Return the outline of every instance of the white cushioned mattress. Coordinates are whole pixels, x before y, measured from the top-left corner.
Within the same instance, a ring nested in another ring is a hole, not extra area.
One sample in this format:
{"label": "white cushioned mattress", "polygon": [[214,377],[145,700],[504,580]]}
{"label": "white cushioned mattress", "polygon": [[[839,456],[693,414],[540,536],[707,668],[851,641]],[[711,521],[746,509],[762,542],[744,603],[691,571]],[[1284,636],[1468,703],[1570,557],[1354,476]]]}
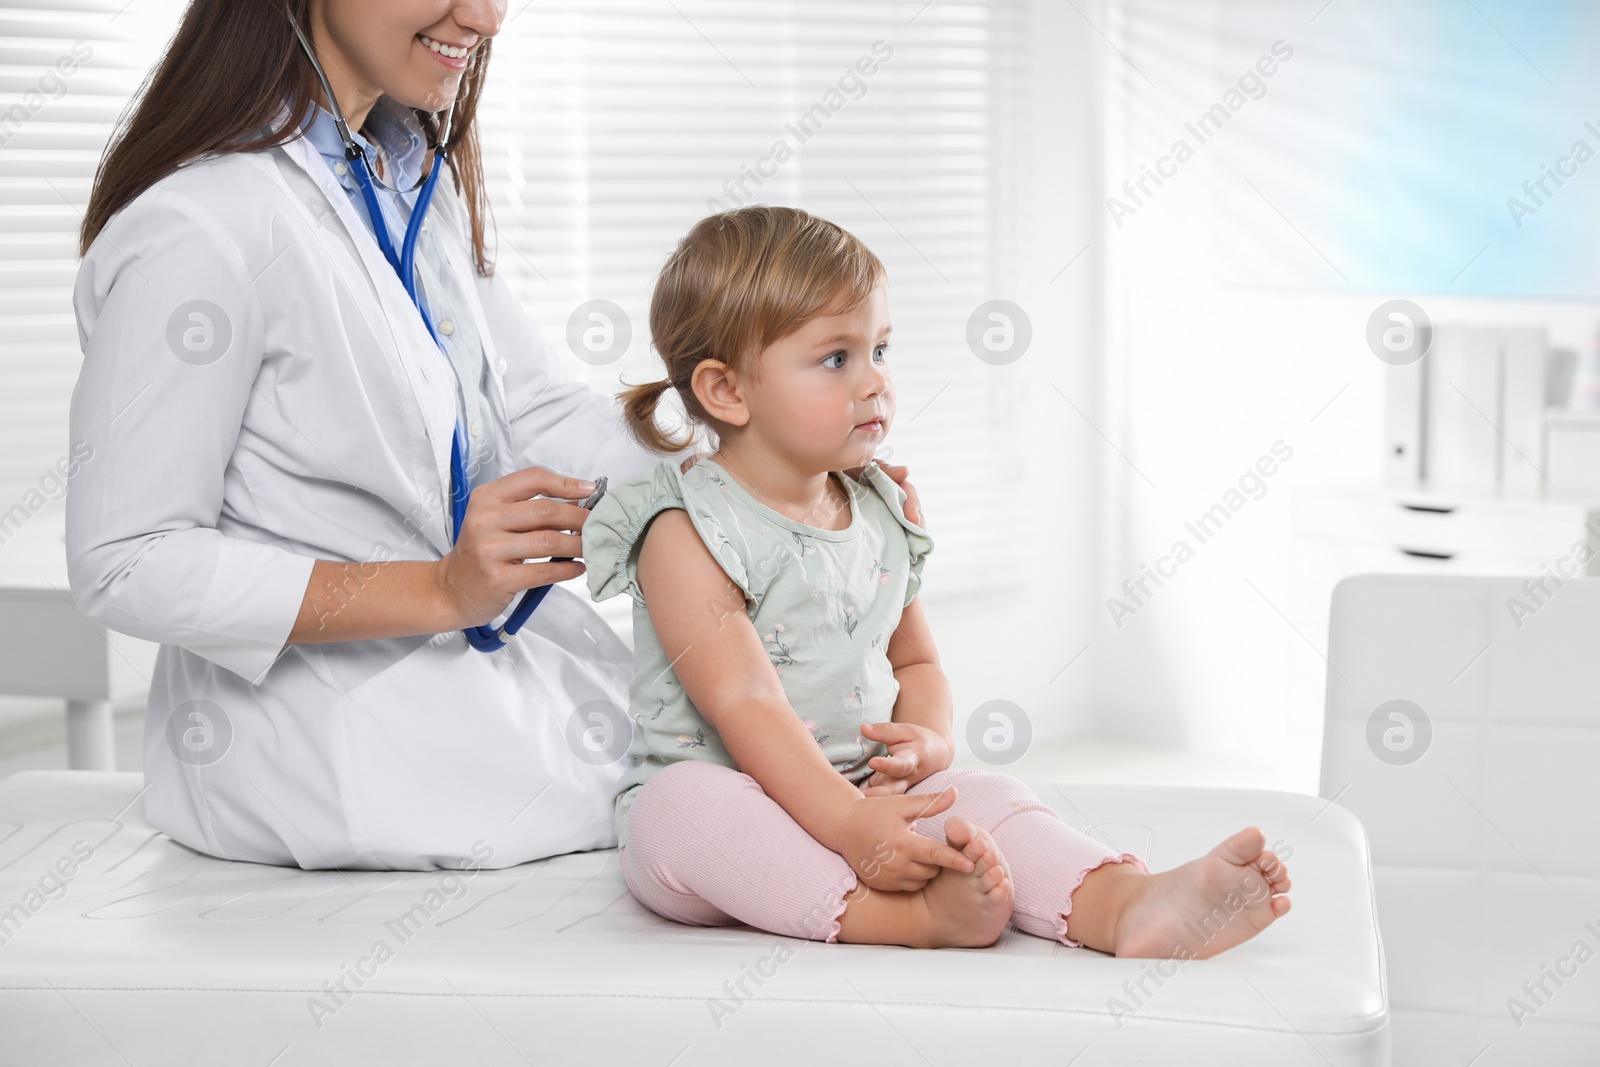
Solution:
{"label": "white cushioned mattress", "polygon": [[1034,784],[1066,820],[1163,869],[1199,854],[1235,828],[1252,823],[1292,850],[1294,911],[1261,937],[1215,960],[1182,963],[1121,960],[1011,931],[992,949],[931,951],[804,942],[745,928],[692,928],[662,920],[630,898],[613,851],[569,855],[513,868],[464,873],[304,871],[214,860],[176,844],[143,821],[139,774],[58,771],[20,773],[0,783],[0,1064],[440,1064],[953,1064],[1388,1064],[1388,1008],[1364,831],[1346,810],[1317,798],[1273,792]]}

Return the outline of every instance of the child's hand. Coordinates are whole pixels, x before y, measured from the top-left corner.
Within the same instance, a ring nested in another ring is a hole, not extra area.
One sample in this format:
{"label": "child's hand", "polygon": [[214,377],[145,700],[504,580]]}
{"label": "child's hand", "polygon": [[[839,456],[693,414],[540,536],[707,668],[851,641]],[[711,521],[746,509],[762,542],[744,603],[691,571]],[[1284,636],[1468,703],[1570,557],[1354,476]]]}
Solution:
{"label": "child's hand", "polygon": [[889,891],[919,891],[945,867],[971,874],[975,865],[959,849],[916,833],[910,826],[917,820],[947,810],[956,800],[956,790],[952,787],[939,794],[902,797],[864,798],[850,809],[838,851],[852,867],[861,882],[874,889]]}
{"label": "child's hand", "polygon": [[953,760],[953,749],[948,740],[936,731],[917,724],[892,722],[862,724],[861,732],[868,740],[885,744],[891,754],[870,758],[869,765],[875,772],[860,789],[868,797],[901,794],[930,775],[949,768]]}

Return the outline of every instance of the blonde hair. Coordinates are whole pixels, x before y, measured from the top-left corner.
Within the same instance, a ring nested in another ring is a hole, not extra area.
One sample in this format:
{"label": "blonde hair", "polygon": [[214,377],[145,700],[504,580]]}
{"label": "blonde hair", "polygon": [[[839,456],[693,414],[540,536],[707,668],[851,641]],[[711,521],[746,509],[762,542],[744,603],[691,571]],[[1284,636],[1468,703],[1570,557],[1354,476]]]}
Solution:
{"label": "blonde hair", "polygon": [[[704,217],[685,235],[660,272],[652,296],[649,319],[653,343],[668,372],[663,380],[631,386],[620,394],[630,430],[645,447],[662,454],[679,451],[693,442],[696,428],[712,422],[694,394],[691,381],[698,364],[715,359],[738,371],[753,369],[759,352],[821,314],[843,313],[858,307],[887,276],[882,263],[859,239],[837,225],[796,208],[758,204]],[[656,422],[657,406],[668,389],[676,390],[691,424],[680,437],[668,434]]]}

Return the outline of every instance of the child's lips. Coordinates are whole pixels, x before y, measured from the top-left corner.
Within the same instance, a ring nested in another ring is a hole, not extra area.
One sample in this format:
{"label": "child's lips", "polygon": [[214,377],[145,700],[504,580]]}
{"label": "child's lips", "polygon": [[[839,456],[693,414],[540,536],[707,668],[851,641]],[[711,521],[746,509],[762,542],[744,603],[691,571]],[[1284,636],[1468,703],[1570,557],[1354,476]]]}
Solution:
{"label": "child's lips", "polygon": [[854,428],[863,432],[870,433],[881,432],[884,428],[884,424],[882,419],[875,419],[864,423],[859,424]]}

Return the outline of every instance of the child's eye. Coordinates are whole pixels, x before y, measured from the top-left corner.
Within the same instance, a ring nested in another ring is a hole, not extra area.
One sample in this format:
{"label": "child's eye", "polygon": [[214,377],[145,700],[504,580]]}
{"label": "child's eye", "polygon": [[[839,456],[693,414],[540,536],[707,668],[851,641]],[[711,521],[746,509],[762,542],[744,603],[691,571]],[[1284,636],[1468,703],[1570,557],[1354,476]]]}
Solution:
{"label": "child's eye", "polygon": [[823,359],[823,365],[832,369],[841,369],[847,354],[843,351],[839,351],[831,354]]}
{"label": "child's eye", "polygon": [[881,363],[886,361],[886,352],[890,345],[886,342],[877,346],[874,352],[874,357],[875,361]]}

